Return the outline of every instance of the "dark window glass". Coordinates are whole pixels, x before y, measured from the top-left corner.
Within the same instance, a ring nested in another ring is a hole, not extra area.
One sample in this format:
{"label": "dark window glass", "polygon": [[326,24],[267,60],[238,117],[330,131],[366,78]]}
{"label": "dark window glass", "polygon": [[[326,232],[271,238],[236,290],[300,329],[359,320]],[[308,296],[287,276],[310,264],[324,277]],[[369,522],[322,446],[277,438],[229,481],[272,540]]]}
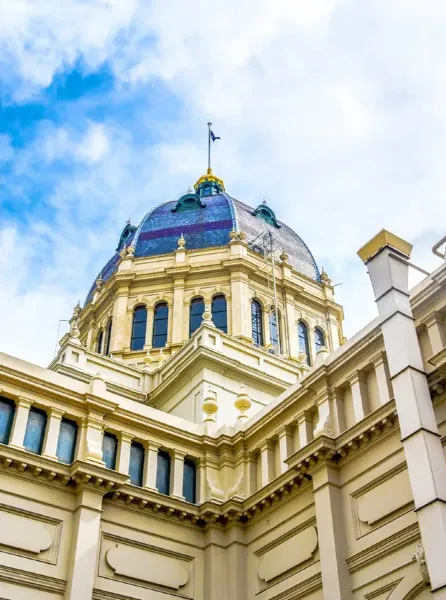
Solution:
{"label": "dark window glass", "polygon": [[166,451],[158,451],[157,464],[156,486],[159,492],[166,495],[170,495],[170,471],[171,463],[170,456]]}
{"label": "dark window glass", "polygon": [[42,450],[45,433],[47,418],[46,413],[42,410],[35,408],[30,408],[25,434],[24,445],[25,449],[36,454],[41,454]]}
{"label": "dark window glass", "polygon": [[191,503],[196,503],[196,466],[194,462],[189,459],[185,459],[184,463],[183,484],[183,495],[186,500]]}
{"label": "dark window glass", "polygon": [[103,454],[102,458],[107,468],[114,470],[116,466],[117,448],[118,443],[116,436],[109,432],[105,432],[103,436],[102,450]]}
{"label": "dark window glass", "polygon": [[144,459],[144,449],[143,445],[137,442],[131,442],[130,456],[129,469],[130,480],[133,485],[142,486],[143,477]]}
{"label": "dark window glass", "polygon": [[194,333],[197,328],[201,325],[202,321],[202,317],[205,307],[203,298],[196,298],[192,300],[190,307],[190,337]]}
{"label": "dark window glass", "polygon": [[104,334],[103,330],[101,329],[99,332],[97,340],[97,351],[98,353],[102,353],[103,340]]}
{"label": "dark window glass", "polygon": [[73,463],[76,446],[78,426],[76,422],[63,418],[62,417],[56,454],[60,462],[69,464]]}
{"label": "dark window glass", "polygon": [[146,329],[147,319],[147,310],[144,306],[140,306],[134,309],[131,343],[131,350],[142,350],[145,344]]}
{"label": "dark window glass", "polygon": [[[279,349],[279,331],[278,329],[276,313],[272,306],[270,314],[270,340],[273,347]],[[277,310],[277,314],[280,322],[280,312]]]}
{"label": "dark window glass", "polygon": [[325,341],[324,334],[322,330],[318,328],[316,328],[314,332],[316,352],[320,350],[321,348],[325,347]]}
{"label": "dark window glass", "polygon": [[161,303],[155,307],[153,332],[152,345],[155,349],[156,348],[164,347],[167,342],[168,324],[168,307],[167,303]]}
{"label": "dark window glass", "polygon": [[112,329],[112,320],[111,318],[108,322],[106,330],[106,345],[104,355],[108,356],[110,352],[111,337]]}
{"label": "dark window glass", "polygon": [[212,319],[216,327],[225,333],[227,333],[227,304],[226,299],[224,295],[218,295],[213,298],[212,303]]}
{"label": "dark window glass", "polygon": [[298,326],[299,348],[300,352],[305,352],[307,359],[307,364],[310,365],[310,355],[309,346],[308,333],[307,326],[301,321],[298,322]]}
{"label": "dark window glass", "polygon": [[262,308],[260,304],[257,300],[253,300],[251,304],[252,328],[252,335],[254,344],[258,346],[263,346],[263,325]]}
{"label": "dark window glass", "polygon": [[14,417],[15,409],[15,404],[12,400],[4,398],[0,398],[0,443],[4,444],[8,444],[12,427]]}

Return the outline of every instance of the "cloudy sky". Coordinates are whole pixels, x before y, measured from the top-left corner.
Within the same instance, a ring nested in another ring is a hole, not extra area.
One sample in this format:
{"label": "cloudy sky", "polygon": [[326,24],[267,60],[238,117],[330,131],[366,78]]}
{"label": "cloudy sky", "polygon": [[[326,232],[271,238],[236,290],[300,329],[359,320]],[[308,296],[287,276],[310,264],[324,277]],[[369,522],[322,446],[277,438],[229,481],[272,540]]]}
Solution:
{"label": "cloudy sky", "polygon": [[349,336],[376,316],[371,287],[356,250],[383,226],[415,243],[414,260],[429,270],[439,265],[429,248],[446,233],[446,37],[446,2],[442,0],[261,0],[158,0],[0,0],[0,350],[46,366],[54,354],[59,320],[69,318],[76,300],[83,300],[92,280],[113,252],[127,217],[136,224],[152,205],[182,195],[206,168],[206,123],[210,119],[220,140],[214,148],[214,171],[223,178],[229,193],[255,207],[265,196],[279,218],[295,228],[337,284],[337,298],[346,308],[345,330]]}

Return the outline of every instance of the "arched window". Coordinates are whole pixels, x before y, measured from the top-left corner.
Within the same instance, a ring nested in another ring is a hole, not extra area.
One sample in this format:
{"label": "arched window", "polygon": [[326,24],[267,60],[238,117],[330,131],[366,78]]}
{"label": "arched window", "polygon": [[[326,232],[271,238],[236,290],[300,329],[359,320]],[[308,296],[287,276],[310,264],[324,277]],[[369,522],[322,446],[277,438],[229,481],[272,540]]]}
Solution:
{"label": "arched window", "polygon": [[29,411],[28,419],[25,433],[24,444],[25,449],[36,454],[41,454],[44,440],[47,418],[46,412],[40,409],[32,407]]}
{"label": "arched window", "polygon": [[170,495],[170,478],[171,462],[170,455],[166,452],[162,450],[158,451],[157,463],[156,486],[159,492],[166,495]]}
{"label": "arched window", "polygon": [[5,398],[0,398],[0,443],[4,444],[8,444],[12,427],[15,411],[15,404],[12,400]]}
{"label": "arched window", "polygon": [[110,352],[111,337],[112,329],[112,318],[110,318],[107,324],[107,325],[105,333],[105,349],[104,353],[107,357],[108,356]]}
{"label": "arched window", "polygon": [[189,335],[191,336],[200,326],[202,322],[202,317],[205,307],[203,298],[196,298],[191,301],[190,310],[190,322]]}
{"label": "arched window", "polygon": [[103,342],[104,334],[103,330],[101,329],[98,334],[97,341],[97,351],[98,353],[102,353]]}
{"label": "arched window", "polygon": [[68,419],[62,418],[61,422],[56,454],[59,461],[66,464],[70,464],[73,462],[75,453],[77,437],[78,427],[77,423]]}
{"label": "arched window", "polygon": [[307,359],[307,364],[310,365],[310,352],[309,347],[308,330],[306,324],[302,321],[298,321],[298,326],[299,348],[300,352],[305,352]]}
{"label": "arched window", "polygon": [[324,332],[319,328],[315,328],[314,333],[315,344],[316,352],[318,352],[321,348],[325,347],[325,339]]}
{"label": "arched window", "polygon": [[[280,333],[280,312],[281,311],[277,310],[277,317],[274,307],[271,307],[269,318],[270,330],[270,339],[272,346],[280,352],[281,348]],[[279,326],[277,325],[279,320]]]}
{"label": "arched window", "polygon": [[103,436],[102,451],[103,454],[102,458],[105,463],[106,468],[114,470],[116,466],[117,448],[118,443],[117,439],[115,435],[109,432],[105,432]]}
{"label": "arched window", "polygon": [[184,459],[183,485],[183,495],[186,501],[195,504],[196,502],[196,466],[194,462],[190,459]]}
{"label": "arched window", "polygon": [[263,323],[262,308],[260,304],[257,300],[252,300],[251,305],[252,327],[252,333],[253,341],[256,346],[263,346]]}
{"label": "arched window", "polygon": [[167,342],[168,326],[168,315],[169,311],[167,303],[161,303],[156,305],[154,313],[154,320],[152,342],[152,346],[155,348],[160,348],[165,346]]}
{"label": "arched window", "polygon": [[133,485],[142,486],[143,479],[144,457],[144,449],[143,445],[137,442],[131,442],[130,454],[129,469],[130,480]]}
{"label": "arched window", "polygon": [[143,350],[145,343],[146,332],[147,318],[147,310],[145,306],[139,306],[134,309],[133,320],[132,332],[131,341],[131,351],[139,350]]}
{"label": "arched window", "polygon": [[227,333],[227,304],[226,299],[224,295],[218,295],[213,297],[212,304],[212,319],[216,327],[225,333]]}

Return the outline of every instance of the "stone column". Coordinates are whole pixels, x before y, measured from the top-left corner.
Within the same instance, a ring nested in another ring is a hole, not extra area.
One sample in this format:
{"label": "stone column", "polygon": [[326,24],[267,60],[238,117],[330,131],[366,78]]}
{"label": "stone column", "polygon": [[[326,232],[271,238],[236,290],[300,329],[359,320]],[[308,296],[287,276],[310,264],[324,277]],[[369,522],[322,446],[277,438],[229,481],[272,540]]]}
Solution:
{"label": "stone column", "polygon": [[127,318],[127,310],[129,294],[129,287],[127,283],[118,289],[113,310],[113,317],[111,335],[110,352],[116,352],[121,351],[128,345]]}
{"label": "stone column", "polygon": [[385,404],[390,401],[392,393],[390,387],[390,381],[388,375],[388,369],[383,355],[381,355],[373,361],[373,365],[375,370],[376,377],[379,397],[379,402],[381,405]]}
{"label": "stone column", "polygon": [[81,450],[80,455],[81,460],[103,466],[102,455],[103,422],[102,417],[100,418],[90,415],[86,418],[82,419],[81,430],[81,441],[80,446]]}
{"label": "stone column", "polygon": [[32,401],[22,397],[19,397],[16,403],[16,410],[9,445],[18,448],[23,449],[23,445],[30,407],[31,407],[33,403]]}
{"label": "stone column", "polygon": [[227,559],[225,547],[225,536],[223,532],[211,527],[204,533],[204,591],[203,598],[206,600],[229,600],[227,593],[228,577],[226,559]]}
{"label": "stone column", "polygon": [[383,229],[379,234],[358,251],[359,256],[366,263],[373,287],[378,308],[391,379],[411,486],[430,578],[432,595],[436,598],[446,599],[446,552],[438,550],[446,548],[446,463],[430,395],[410,304],[408,288],[408,261],[413,246]]}
{"label": "stone column", "polygon": [[250,309],[249,298],[249,281],[246,273],[239,271],[231,272],[232,326],[232,336],[243,339],[248,341],[252,341],[252,333],[250,325],[249,314]]}
{"label": "stone column", "polygon": [[269,440],[265,440],[260,446],[261,464],[261,479],[260,483],[259,488],[264,486],[274,479],[275,474],[274,471],[274,447],[273,443]]}
{"label": "stone column", "polygon": [[298,337],[295,308],[292,302],[292,295],[287,292],[285,298],[286,305],[285,306],[285,316],[287,323],[288,336],[289,356],[297,361],[299,352]]}
{"label": "stone column", "polygon": [[323,463],[317,470],[312,472],[313,488],[318,535],[323,591],[323,597],[332,600],[347,600],[351,598],[351,585],[346,561],[347,553],[340,487],[338,482],[336,468]]}
{"label": "stone column", "polygon": [[313,438],[313,419],[311,413],[306,411],[298,417],[297,424],[298,422],[299,442],[300,448],[302,448],[308,444]]}
{"label": "stone column", "polygon": [[156,486],[157,468],[157,463],[158,451],[160,447],[160,444],[151,441],[147,441],[145,445],[145,460],[143,480],[143,487],[150,489],[152,491],[158,491]]}
{"label": "stone column", "polygon": [[363,374],[360,372],[356,372],[350,379],[354,414],[356,423],[361,421],[370,412],[366,384]]}
{"label": "stone column", "polygon": [[446,316],[442,314],[437,312],[431,315],[423,321],[428,333],[429,339],[431,345],[432,351],[434,355],[441,351],[446,345],[445,317]]}
{"label": "stone column", "polygon": [[334,434],[330,408],[330,401],[328,395],[318,399],[317,403],[318,413],[318,422],[316,428],[314,429],[313,436],[315,438],[321,435],[333,436]]}
{"label": "stone column", "polygon": [[225,600],[244,600],[248,597],[247,586],[247,550],[245,538],[246,534],[243,526],[234,524],[226,532],[227,543],[226,552],[226,563],[229,575],[227,579],[227,588]]}
{"label": "stone column", "polygon": [[102,492],[95,492],[90,489],[84,488],[78,492],[76,499],[76,508],[74,512],[73,527],[71,542],[71,555],[68,574],[67,590],[65,596],[66,600],[92,599],[97,564],[98,550],[100,538],[100,530],[102,507]]}
{"label": "stone column", "polygon": [[277,474],[279,475],[287,471],[289,467],[284,461],[292,454],[294,450],[293,445],[293,438],[288,428],[285,427],[279,431],[278,436],[279,463],[280,472]]}
{"label": "stone column", "polygon": [[116,464],[116,470],[123,474],[129,474],[131,444],[133,436],[129,434],[124,432],[120,432],[119,437],[119,443],[118,454]]}
{"label": "stone column", "polygon": [[334,433],[338,435],[343,432],[346,428],[345,414],[344,401],[344,397],[345,391],[340,388],[329,388],[328,392],[331,399]]}
{"label": "stone column", "polygon": [[186,453],[178,450],[173,450],[171,454],[171,477],[170,484],[171,496],[179,499],[184,500],[183,491],[184,462]]}
{"label": "stone column", "polygon": [[147,349],[152,347],[153,328],[154,324],[154,307],[150,307],[152,308],[147,308],[147,318],[146,327],[145,342],[145,346],[143,346]]}
{"label": "stone column", "polygon": [[55,408],[51,408],[48,415],[47,429],[42,454],[44,457],[57,460],[57,447],[62,417],[65,411]]}
{"label": "stone column", "polygon": [[187,337],[185,337],[185,323],[184,314],[185,310],[184,301],[185,279],[186,278],[183,277],[174,279],[173,306],[172,315],[169,315],[169,318],[172,318],[172,344],[181,344]]}

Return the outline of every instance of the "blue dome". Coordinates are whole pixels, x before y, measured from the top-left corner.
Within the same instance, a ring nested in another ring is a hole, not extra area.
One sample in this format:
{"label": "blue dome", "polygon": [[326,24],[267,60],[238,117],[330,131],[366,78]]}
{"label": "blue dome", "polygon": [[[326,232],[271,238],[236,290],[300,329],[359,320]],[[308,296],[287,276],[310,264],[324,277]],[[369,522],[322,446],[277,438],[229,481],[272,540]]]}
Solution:
{"label": "blue dome", "polygon": [[[178,239],[182,234],[186,241],[186,250],[201,249],[228,245],[230,240],[229,234],[232,230],[245,232],[248,244],[255,252],[263,253],[262,234],[269,232],[273,234],[275,248],[281,252],[285,251],[289,256],[289,262],[298,272],[316,281],[320,281],[320,273],[311,252],[299,236],[290,228],[276,218],[272,210],[263,203],[255,210],[228,195],[223,191],[214,195],[204,196],[191,193],[184,196],[177,201],[166,202],[152,209],[143,219],[137,229],[128,223],[122,232],[116,252],[99,274],[97,278],[107,281],[116,270],[120,257],[119,253],[123,248],[131,245],[135,247],[135,258],[173,253],[178,248]],[[95,286],[94,282],[86,299],[86,304],[91,300]]]}

